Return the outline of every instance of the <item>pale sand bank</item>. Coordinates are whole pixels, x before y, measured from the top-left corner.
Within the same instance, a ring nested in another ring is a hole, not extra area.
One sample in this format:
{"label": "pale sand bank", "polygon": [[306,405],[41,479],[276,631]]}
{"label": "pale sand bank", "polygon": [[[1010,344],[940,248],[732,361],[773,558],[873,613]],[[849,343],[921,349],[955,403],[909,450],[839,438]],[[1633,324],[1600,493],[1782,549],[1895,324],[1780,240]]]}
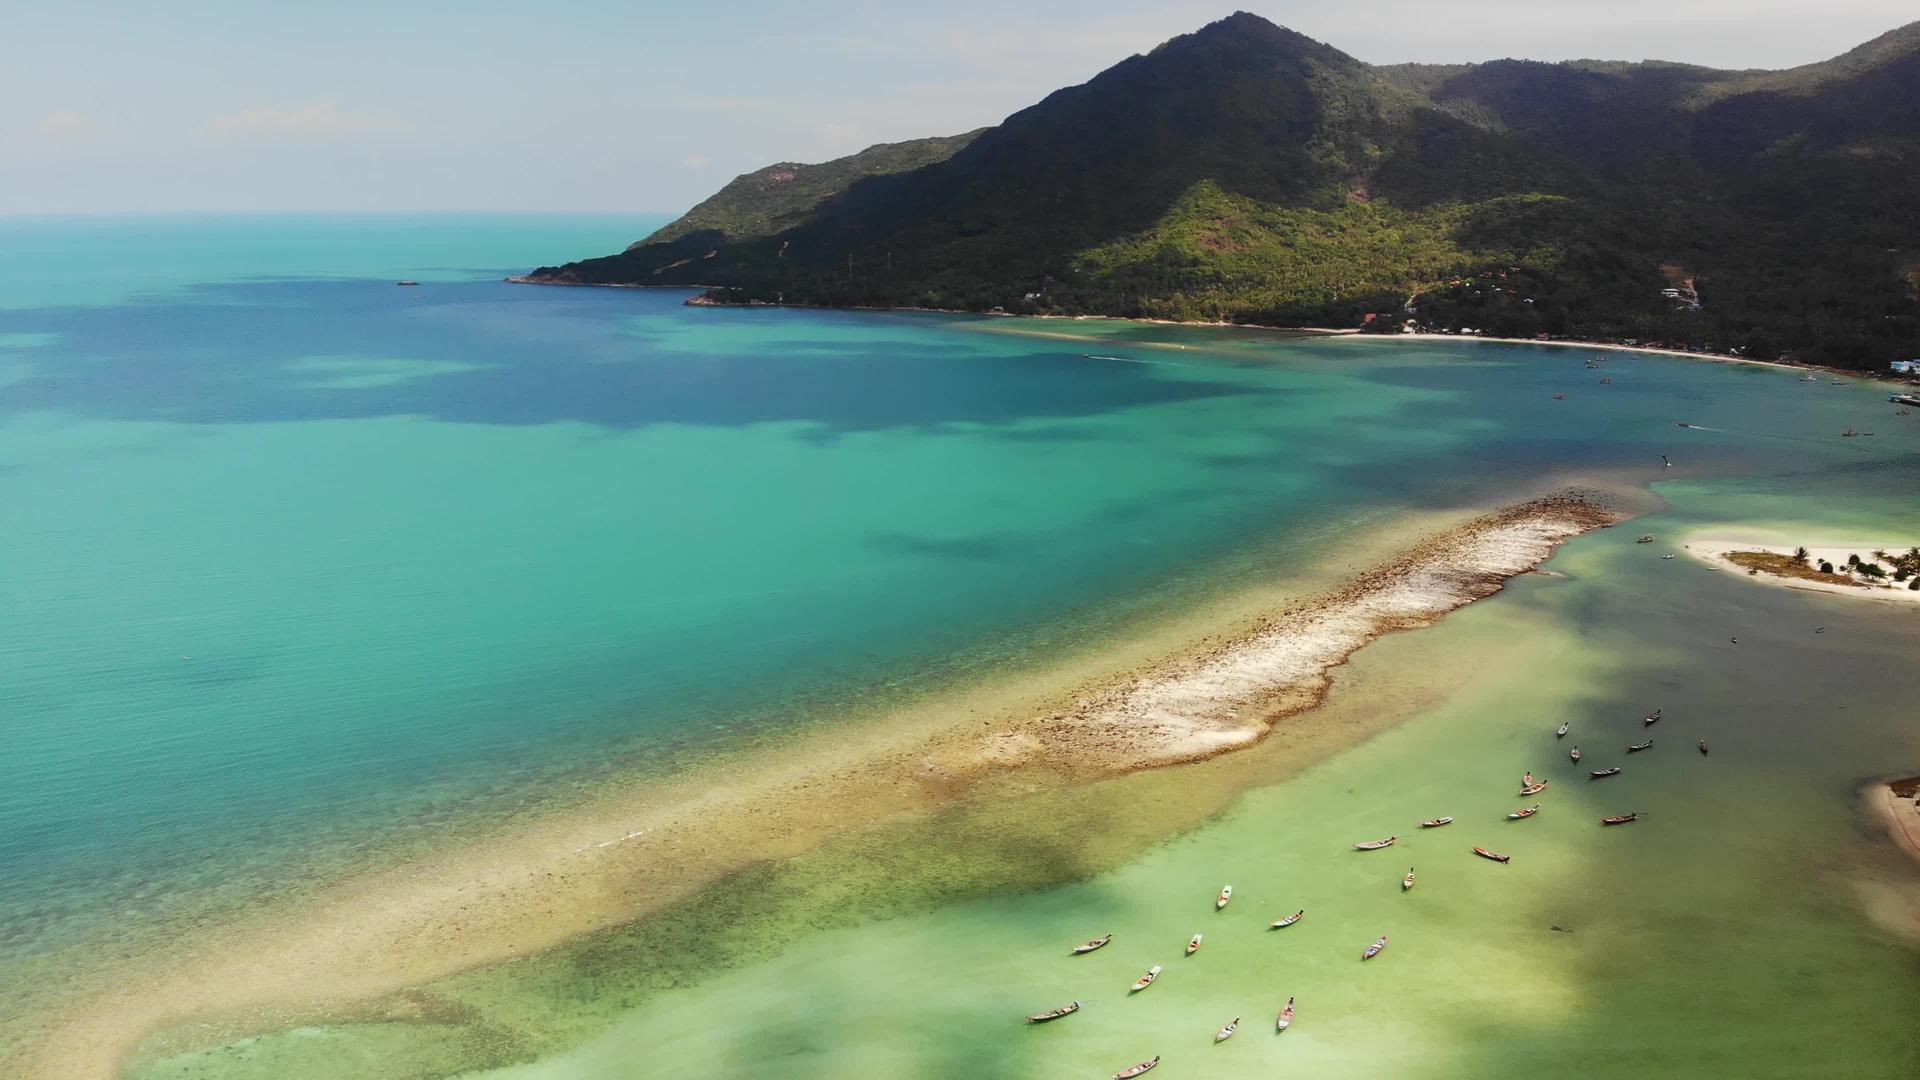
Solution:
{"label": "pale sand bank", "polygon": [[1815,568],[1823,561],[1832,563],[1837,570],[1846,567],[1849,554],[1872,560],[1874,550],[1905,551],[1913,544],[1892,541],[1855,543],[1816,542],[1804,544],[1782,543],[1772,536],[1753,533],[1719,532],[1688,534],[1681,547],[1689,555],[1713,567],[1745,579],[1779,587],[1897,603],[1920,603],[1920,591],[1908,589],[1908,582],[1877,583],[1859,574],[1845,575],[1849,580],[1818,580],[1780,575],[1763,570],[1755,575],[1727,557],[1734,552],[1761,552],[1790,556],[1798,546],[1806,546],[1810,562]]}
{"label": "pale sand bank", "polygon": [[1562,540],[1621,516],[1592,498],[1564,495],[1530,502],[1447,528],[1330,593],[1265,612],[1197,645],[1138,655],[1122,672],[1053,688],[1044,680],[971,697],[965,710],[828,733],[736,770],[722,768],[609,796],[562,819],[528,823],[460,850],[342,885],[308,902],[239,926],[209,928],[199,949],[186,941],[164,971],[128,973],[114,989],[74,1003],[24,1064],[25,1077],[110,1077],[146,1034],[190,1021],[211,1020],[234,1032],[284,1027],[310,1017],[354,1015],[371,998],[465,970],[518,957],[662,909],[759,860],[789,857],[849,828],[932,811],[959,795],[992,793],[997,776],[1039,784],[1202,758],[1255,741],[1281,719],[1316,705],[1327,690],[1327,670],[1377,635],[1431,623],[1449,610],[1498,590],[1509,577],[1538,565]]}

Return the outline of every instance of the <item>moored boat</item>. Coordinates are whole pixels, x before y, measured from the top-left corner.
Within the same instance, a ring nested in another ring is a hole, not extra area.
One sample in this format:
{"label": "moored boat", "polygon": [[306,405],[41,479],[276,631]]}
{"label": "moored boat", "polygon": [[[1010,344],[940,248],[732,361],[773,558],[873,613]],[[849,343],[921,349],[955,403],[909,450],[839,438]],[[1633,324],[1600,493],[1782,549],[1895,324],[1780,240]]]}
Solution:
{"label": "moored boat", "polygon": [[1703,755],[1707,755],[1709,752],[1709,747],[1706,740],[1702,739],[1698,745],[1699,752]]}
{"label": "moored boat", "polygon": [[1295,1013],[1295,999],[1291,996],[1279,1014],[1276,1021],[1276,1031],[1284,1031],[1292,1024]]}
{"label": "moored boat", "polygon": [[1536,795],[1543,791],[1547,786],[1547,782],[1543,781],[1539,781],[1522,788],[1518,795],[1523,797]]}
{"label": "moored boat", "polygon": [[1270,928],[1273,929],[1283,928],[1292,925],[1300,920],[1304,914],[1304,908],[1290,915],[1276,921],[1271,924]]}
{"label": "moored boat", "polygon": [[1530,787],[1537,782],[1532,773],[1528,771],[1523,776],[1522,788]]}
{"label": "moored boat", "polygon": [[1431,828],[1444,826],[1452,823],[1455,819],[1451,816],[1444,816],[1420,822],[1423,828]]}
{"label": "moored boat", "polygon": [[1472,850],[1479,856],[1504,864],[1509,862],[1511,857],[1506,855],[1497,853],[1483,847],[1478,846],[1474,846]]}
{"label": "moored boat", "polygon": [[1538,804],[1529,808],[1524,808],[1511,812],[1507,816],[1507,820],[1520,820],[1530,817],[1539,812],[1541,806]]}
{"label": "moored boat", "polygon": [[1636,821],[1639,813],[1636,812],[1626,814],[1601,818],[1601,824],[1607,826],[1624,824]]}
{"label": "moored boat", "polygon": [[1397,842],[1397,836],[1390,836],[1384,839],[1354,844],[1353,849],[1358,850],[1377,850],[1389,846]]}
{"label": "moored boat", "polygon": [[1563,722],[1556,731],[1556,738],[1564,738],[1568,733],[1570,729],[1570,722]]}
{"label": "moored boat", "polygon": [[1618,774],[1623,770],[1618,766],[1595,770],[1590,770],[1590,779],[1598,779],[1610,777]]}
{"label": "moored boat", "polygon": [[1648,739],[1640,743],[1634,744],[1631,743],[1626,746],[1626,751],[1630,753],[1637,752],[1649,749],[1653,746],[1653,740]]}
{"label": "moored boat", "polygon": [[1029,1023],[1046,1023],[1076,1012],[1082,1007],[1082,1003],[1076,1000],[1064,1006],[1028,1016]]}
{"label": "moored boat", "polygon": [[1137,992],[1143,990],[1155,982],[1164,968],[1160,965],[1154,965],[1140,978],[1132,984],[1131,992]]}
{"label": "moored boat", "polygon": [[1569,756],[1571,761],[1575,763],[1579,762],[1582,756],[1582,752],[1576,744],[1570,752]]}
{"label": "moored boat", "polygon": [[1414,870],[1411,866],[1403,879],[1402,885],[1403,891],[1409,890],[1415,885],[1415,875]]}
{"label": "moored boat", "polygon": [[1072,949],[1072,955],[1081,955],[1095,951],[1109,944],[1114,936],[1111,932],[1102,937],[1090,940]]}
{"label": "moored boat", "polygon": [[1126,1068],[1114,1074],[1113,1080],[1130,1080],[1156,1068],[1161,1058],[1157,1055],[1151,1059]]}
{"label": "moored boat", "polygon": [[1386,947],[1388,939],[1386,935],[1383,935],[1367,948],[1363,954],[1363,961],[1371,959],[1378,955]]}
{"label": "moored boat", "polygon": [[1661,718],[1663,710],[1658,708],[1643,718],[1643,724],[1649,726],[1659,721]]}
{"label": "moored boat", "polygon": [[1223,909],[1230,901],[1232,894],[1232,887],[1230,884],[1223,887],[1216,900],[1216,910]]}
{"label": "moored boat", "polygon": [[1242,1018],[1236,1017],[1226,1025],[1221,1028],[1216,1034],[1215,1039],[1216,1043],[1223,1041],[1229,1038],[1236,1032]]}
{"label": "moored boat", "polygon": [[1190,939],[1186,947],[1186,955],[1190,956],[1200,948],[1203,940],[1203,935],[1199,934],[1195,934]]}

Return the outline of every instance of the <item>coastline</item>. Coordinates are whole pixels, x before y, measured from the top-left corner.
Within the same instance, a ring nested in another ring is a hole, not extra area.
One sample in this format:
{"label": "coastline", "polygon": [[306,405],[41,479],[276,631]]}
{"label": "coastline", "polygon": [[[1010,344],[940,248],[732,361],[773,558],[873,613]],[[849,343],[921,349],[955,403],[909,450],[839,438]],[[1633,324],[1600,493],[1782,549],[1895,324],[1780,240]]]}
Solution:
{"label": "coastline", "polygon": [[[1901,585],[1877,586],[1859,582],[1821,581],[1784,576],[1763,571],[1755,573],[1727,558],[1728,554],[1738,551],[1755,551],[1789,556],[1798,545],[1786,544],[1741,533],[1690,533],[1683,538],[1681,550],[1696,560],[1740,578],[1773,587],[1900,604],[1920,604],[1920,592]],[[1887,545],[1873,542],[1850,544],[1819,542],[1806,545],[1811,559],[1816,565],[1823,559],[1843,566],[1849,553],[1865,554]]]}
{"label": "coastline", "polygon": [[1890,835],[1916,862],[1920,862],[1920,775],[1876,783],[1868,789],[1877,796],[1869,800],[1888,829]]}
{"label": "coastline", "polygon": [[[830,311],[905,312],[971,316],[987,319],[1024,319],[1066,321],[1107,321],[1141,325],[1239,329],[1295,335],[1374,341],[1394,341],[1509,344],[1653,355],[1808,372],[1822,372],[1832,376],[1905,386],[1911,383],[1890,378],[1889,374],[1783,360],[1761,360],[1727,353],[1630,345],[1608,341],[1566,338],[1546,339],[1431,333],[1365,333],[1355,328],[1304,327],[1212,320],[1182,320],[1146,317],[988,312],[919,306],[823,305],[795,303],[726,304],[695,296],[686,300],[687,305],[722,308],[787,308]],[[556,287],[706,291],[724,287],[711,285],[658,285],[627,283],[537,280],[523,274],[501,279],[510,284]]]}
{"label": "coastline", "polygon": [[111,1076],[146,1035],[204,1019],[244,1032],[360,1009],[374,998],[447,975],[521,957],[656,912],[757,861],[791,857],[853,827],[919,816],[998,784],[1057,785],[1205,758],[1248,745],[1326,698],[1329,669],[1381,634],[1428,625],[1535,567],[1565,539],[1623,516],[1589,496],[1565,495],[1526,502],[1443,529],[1328,593],[1263,612],[1239,627],[1095,678],[1055,686],[1040,678],[976,701],[962,717],[946,712],[825,735],[741,770],[670,779],[643,792],[619,792],[562,820],[527,823],[470,848],[337,887],[309,903],[242,928],[221,928],[219,951],[187,952],[149,980],[134,978],[70,1011],[31,1061],[27,1076]]}

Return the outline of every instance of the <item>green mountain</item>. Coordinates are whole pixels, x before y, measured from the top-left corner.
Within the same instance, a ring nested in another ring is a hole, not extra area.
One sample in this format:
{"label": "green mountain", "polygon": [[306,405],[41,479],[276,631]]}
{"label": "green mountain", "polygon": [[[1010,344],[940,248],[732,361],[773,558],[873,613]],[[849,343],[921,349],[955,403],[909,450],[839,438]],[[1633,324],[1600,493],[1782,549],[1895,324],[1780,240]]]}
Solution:
{"label": "green mountain", "polygon": [[1830,61],[1786,71],[1724,71],[1667,63],[1493,61],[1476,65],[1372,65],[1244,12],[1163,44],[974,134],[877,147],[821,166],[778,165],[739,178],[677,222],[619,254],[534,271],[534,282],[711,286],[714,301],[929,307],[1395,329],[1409,318],[1424,327],[1672,342],[1860,367],[1920,355],[1920,22]]}

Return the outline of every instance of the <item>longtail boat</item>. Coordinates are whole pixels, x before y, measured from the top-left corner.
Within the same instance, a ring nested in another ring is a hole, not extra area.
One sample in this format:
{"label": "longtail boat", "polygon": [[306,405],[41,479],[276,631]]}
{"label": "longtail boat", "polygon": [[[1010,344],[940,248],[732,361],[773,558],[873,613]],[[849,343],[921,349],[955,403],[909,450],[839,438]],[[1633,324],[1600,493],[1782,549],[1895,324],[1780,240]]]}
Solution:
{"label": "longtail boat", "polygon": [[1601,825],[1606,826],[1618,825],[1637,821],[1638,813],[1636,812],[1626,814],[1601,818]]}
{"label": "longtail boat", "polygon": [[1420,822],[1423,828],[1431,828],[1444,826],[1452,823],[1455,819],[1451,816],[1444,816]]}
{"label": "longtail boat", "polygon": [[1524,787],[1523,787],[1519,793],[1521,797],[1536,795],[1543,791],[1547,785],[1547,781],[1539,781]]}
{"label": "longtail boat", "polygon": [[1507,820],[1521,820],[1532,816],[1540,811],[1541,805],[1537,804],[1529,808],[1523,808],[1512,812],[1507,815]]}
{"label": "longtail boat", "polygon": [[1223,909],[1229,902],[1232,896],[1232,887],[1230,884],[1223,887],[1216,900],[1216,910]]}
{"label": "longtail boat", "polygon": [[1703,756],[1709,754],[1709,748],[1706,740],[1702,739],[1698,745],[1698,749]]}
{"label": "longtail boat", "polygon": [[1363,954],[1363,961],[1371,959],[1378,955],[1386,946],[1388,941],[1387,936],[1383,935],[1367,948]]}
{"label": "longtail boat", "polygon": [[1157,1054],[1154,1058],[1129,1067],[1114,1074],[1113,1080],[1131,1080],[1155,1068],[1161,1059]]}
{"label": "longtail boat", "polygon": [[1618,774],[1623,770],[1618,766],[1596,770],[1590,770],[1590,779],[1598,779],[1610,777]]}
{"label": "longtail boat", "polygon": [[1236,1017],[1217,1032],[1215,1038],[1216,1043],[1224,1041],[1232,1036],[1237,1029],[1240,1023],[1240,1017]]}
{"label": "longtail boat", "polygon": [[1354,844],[1353,849],[1358,850],[1377,850],[1394,844],[1397,840],[1397,836],[1390,836],[1380,840]]}
{"label": "longtail boat", "polygon": [[1564,738],[1568,733],[1570,729],[1570,723],[1564,721],[1556,731],[1556,738]]}
{"label": "longtail boat", "polygon": [[1137,992],[1143,990],[1154,983],[1163,969],[1161,965],[1154,965],[1140,978],[1133,983],[1130,992]]}
{"label": "longtail boat", "polygon": [[1292,1024],[1295,1013],[1295,999],[1291,996],[1287,1003],[1278,1015],[1276,1022],[1276,1031],[1284,1031]]}
{"label": "longtail boat", "polygon": [[1111,942],[1113,934],[1109,933],[1102,937],[1090,940],[1072,949],[1072,955],[1082,955],[1102,948]]}
{"label": "longtail boat", "polygon": [[1186,955],[1190,956],[1200,948],[1202,944],[1203,935],[1199,934],[1195,934],[1190,939],[1186,947]]}
{"label": "longtail boat", "polygon": [[1304,916],[1304,908],[1292,914],[1272,923],[1269,929],[1278,929],[1290,926],[1299,921]]}
{"label": "longtail boat", "polygon": [[1066,1005],[1040,1013],[1029,1015],[1028,1019],[1030,1023],[1046,1023],[1076,1012],[1082,1007],[1082,1003],[1076,1000]]}
{"label": "longtail boat", "polygon": [[1491,851],[1483,847],[1478,846],[1474,846],[1472,850],[1479,856],[1504,864],[1509,862],[1511,857]]}
{"label": "longtail boat", "polygon": [[1411,866],[1409,870],[1403,878],[1402,887],[1404,891],[1409,890],[1415,885],[1415,875],[1414,870]]}
{"label": "longtail boat", "polygon": [[1571,762],[1578,763],[1582,756],[1582,752],[1576,744],[1571,750],[1569,755]]}
{"label": "longtail boat", "polygon": [[1653,740],[1648,739],[1640,743],[1626,745],[1626,751],[1630,753],[1637,752],[1649,749],[1653,746]]}
{"label": "longtail boat", "polygon": [[1657,722],[1661,719],[1662,713],[1662,709],[1657,709],[1643,718],[1643,724],[1649,726]]}
{"label": "longtail boat", "polygon": [[1532,773],[1529,771],[1523,775],[1522,788],[1533,786],[1537,782]]}

